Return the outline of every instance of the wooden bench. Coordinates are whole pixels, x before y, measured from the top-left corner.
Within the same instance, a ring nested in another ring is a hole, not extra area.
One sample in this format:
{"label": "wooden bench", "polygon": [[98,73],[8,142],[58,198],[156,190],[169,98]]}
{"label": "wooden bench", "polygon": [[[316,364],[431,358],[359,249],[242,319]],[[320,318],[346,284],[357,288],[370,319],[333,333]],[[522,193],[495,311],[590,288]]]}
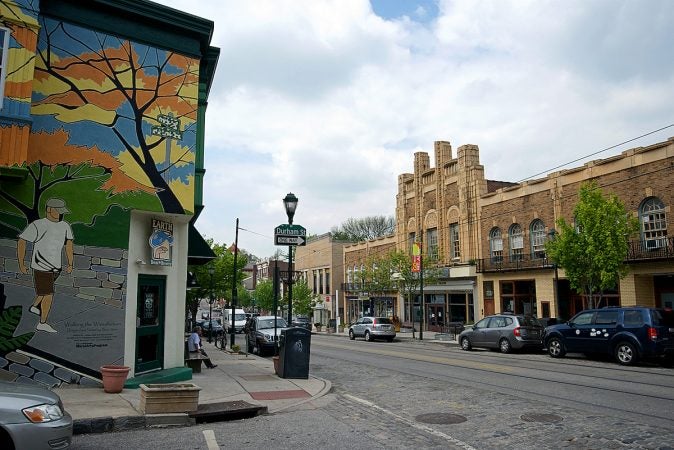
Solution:
{"label": "wooden bench", "polygon": [[185,358],[185,365],[191,368],[193,373],[201,373],[202,360],[208,359],[207,358],[198,353],[192,352]]}

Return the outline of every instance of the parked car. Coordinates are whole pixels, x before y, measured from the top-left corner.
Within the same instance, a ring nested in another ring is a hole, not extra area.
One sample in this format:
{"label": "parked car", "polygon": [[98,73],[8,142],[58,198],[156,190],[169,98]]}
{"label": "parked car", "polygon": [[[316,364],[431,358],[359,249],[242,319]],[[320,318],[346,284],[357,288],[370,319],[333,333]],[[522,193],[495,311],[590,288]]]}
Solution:
{"label": "parked car", "polygon": [[66,448],[70,446],[73,432],[73,421],[71,417],[64,409],[61,400],[57,394],[45,388],[37,386],[4,381],[0,381],[0,447],[4,449],[35,449]]}
{"label": "parked car", "polygon": [[387,317],[362,317],[349,327],[349,337],[352,341],[357,337],[363,337],[367,341],[372,341],[376,339],[384,339],[391,343],[394,340],[396,333],[393,322]]}
{"label": "parked car", "polygon": [[486,317],[466,329],[459,334],[458,340],[462,349],[468,351],[475,347],[483,348],[498,349],[503,353],[509,353],[513,350],[528,348],[542,350],[544,329],[535,317],[526,315],[508,314],[499,314]]}
{"label": "parked car", "polygon": [[221,335],[224,331],[224,329],[222,325],[218,319],[213,319],[211,320],[205,320],[197,321],[197,325],[201,327],[203,332],[203,336],[207,337],[209,336],[211,325],[213,329],[213,336],[217,336]]}
{"label": "parked car", "polygon": [[549,326],[545,330],[545,342],[550,356],[554,358],[562,357],[567,353],[604,354],[612,355],[621,365],[631,365],[643,358],[664,358],[670,365],[674,360],[674,311],[665,309],[634,306],[636,307],[610,307],[581,311],[566,323]]}
{"label": "parked car", "polygon": [[310,331],[312,330],[312,325],[308,317],[304,316],[297,316],[293,319],[292,323],[292,327],[299,327],[304,328]]}
{"label": "parked car", "polygon": [[288,328],[287,322],[282,317],[268,316],[257,316],[251,318],[248,323],[247,345],[249,353],[254,353],[260,355],[273,350],[278,340],[282,330]]}

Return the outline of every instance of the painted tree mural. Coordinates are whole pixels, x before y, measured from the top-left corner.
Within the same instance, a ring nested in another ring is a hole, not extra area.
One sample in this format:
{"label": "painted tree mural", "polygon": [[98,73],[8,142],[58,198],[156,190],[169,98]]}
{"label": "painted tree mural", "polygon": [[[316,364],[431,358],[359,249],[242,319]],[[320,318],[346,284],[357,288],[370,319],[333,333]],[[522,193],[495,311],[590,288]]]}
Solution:
{"label": "painted tree mural", "polygon": [[[68,135],[70,145],[96,146],[121,162],[120,170],[139,183],[150,188],[159,199],[163,212],[184,213],[193,211],[193,189],[198,93],[198,61],[182,55],[132,42],[49,19],[42,19],[36,60],[32,114],[34,119],[33,131],[53,133],[63,129]],[[175,127],[167,129],[167,123]]]}
{"label": "painted tree mural", "polygon": [[[150,210],[155,209],[159,206],[153,189],[132,178],[120,169],[122,163],[107,153],[95,147],[74,146],[67,143],[68,136],[63,130],[52,133],[34,133],[31,137],[28,153],[29,157],[24,165],[29,171],[25,182],[18,184],[5,183],[0,191],[0,208],[5,212],[0,219],[0,228],[5,230],[0,235],[14,238],[27,224],[43,216],[45,202],[51,197],[65,198],[73,207],[68,218],[70,222],[92,225],[98,217],[108,214],[113,205],[126,209],[141,206]],[[125,247],[127,238],[119,235],[119,246]],[[99,238],[104,233],[100,229]]]}

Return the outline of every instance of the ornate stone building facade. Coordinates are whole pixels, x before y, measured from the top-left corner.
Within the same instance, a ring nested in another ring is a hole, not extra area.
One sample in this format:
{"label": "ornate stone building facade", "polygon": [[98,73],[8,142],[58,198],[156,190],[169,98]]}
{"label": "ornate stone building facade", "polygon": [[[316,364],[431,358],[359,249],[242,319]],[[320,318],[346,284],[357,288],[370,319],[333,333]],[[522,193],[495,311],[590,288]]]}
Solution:
{"label": "ornate stone building facade", "polygon": [[[551,173],[542,178],[518,183],[488,180],[479,158],[479,148],[474,145],[462,145],[454,158],[449,142],[435,142],[433,167],[426,152],[417,152],[414,157],[414,172],[400,175],[396,206],[397,229],[395,238],[397,249],[409,251],[414,240],[422,243],[423,253],[442,268],[438,282],[424,288],[424,307],[425,321],[429,330],[440,330],[452,321],[472,322],[485,315],[508,310],[519,313],[531,313],[541,317],[568,317],[584,307],[586,300],[571,289],[563,271],[558,269],[546,258],[544,245],[554,234],[555,222],[562,217],[571,222],[580,186],[591,179],[606,193],[614,193],[639,220],[641,233],[631,241],[627,260],[630,270],[617,289],[604,295],[604,304],[643,304],[672,308],[674,301],[674,245],[668,231],[671,227],[671,207],[674,197],[674,139],[646,147],[631,149],[613,157],[589,162],[583,166]],[[407,322],[411,308],[406,305],[398,305],[400,316]]]}

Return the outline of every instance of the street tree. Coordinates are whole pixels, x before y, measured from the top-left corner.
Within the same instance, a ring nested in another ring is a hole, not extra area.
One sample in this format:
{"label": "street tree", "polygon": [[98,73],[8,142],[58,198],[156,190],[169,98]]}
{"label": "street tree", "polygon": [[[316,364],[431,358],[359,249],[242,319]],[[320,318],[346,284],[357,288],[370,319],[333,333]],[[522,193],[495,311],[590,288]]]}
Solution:
{"label": "street tree", "polygon": [[254,301],[258,308],[262,310],[271,311],[273,312],[274,308],[274,288],[272,280],[262,280],[257,282],[256,287],[253,293]]}
{"label": "street tree", "polygon": [[[186,298],[186,308],[192,313],[192,317],[195,318],[198,310],[201,298],[216,301],[224,299],[231,303],[232,291],[232,284],[234,280],[234,256],[227,246],[216,243],[211,239],[206,240],[217,257],[209,263],[204,265],[194,266],[190,266],[190,270],[195,276],[199,287],[188,290]],[[244,277],[243,269],[247,263],[245,255],[238,255],[236,269],[236,282],[237,294],[245,291],[242,281]],[[212,277],[209,272],[209,268],[213,268],[213,272]]]}
{"label": "street tree", "polygon": [[[412,256],[404,251],[396,250],[387,255],[392,272],[392,277],[395,281],[398,292],[402,295],[404,299],[408,300],[411,308],[413,302],[414,296],[420,293],[421,285],[421,278],[419,273],[412,271]],[[437,262],[425,255],[422,257],[423,279],[424,285],[429,285],[437,283],[440,277],[440,272],[437,266]],[[413,311],[409,310],[410,317],[414,317]]]}
{"label": "street tree", "polygon": [[546,244],[546,254],[559,267],[564,269],[571,286],[580,294],[584,294],[587,299],[587,307],[592,308],[601,305],[603,292],[608,289],[613,289],[628,272],[628,266],[624,263],[628,252],[629,238],[638,231],[638,220],[629,215],[625,207],[615,195],[611,194],[605,196],[595,182],[583,184],[579,191],[579,200],[574,209],[574,223],[569,223],[562,217],[556,222],[559,230]]}
{"label": "street tree", "polygon": [[337,227],[333,227],[331,231],[334,240],[349,241],[357,242],[360,241],[365,241],[392,234],[395,230],[395,220],[393,217],[377,216],[369,216],[360,219],[350,218]]}
{"label": "street tree", "polygon": [[[301,280],[294,283],[292,288],[293,304],[293,310],[296,315],[300,315],[307,316],[311,315],[313,310],[317,305],[322,303],[321,299],[314,296],[312,291],[304,280]],[[287,303],[287,291],[284,297],[286,305]]]}

